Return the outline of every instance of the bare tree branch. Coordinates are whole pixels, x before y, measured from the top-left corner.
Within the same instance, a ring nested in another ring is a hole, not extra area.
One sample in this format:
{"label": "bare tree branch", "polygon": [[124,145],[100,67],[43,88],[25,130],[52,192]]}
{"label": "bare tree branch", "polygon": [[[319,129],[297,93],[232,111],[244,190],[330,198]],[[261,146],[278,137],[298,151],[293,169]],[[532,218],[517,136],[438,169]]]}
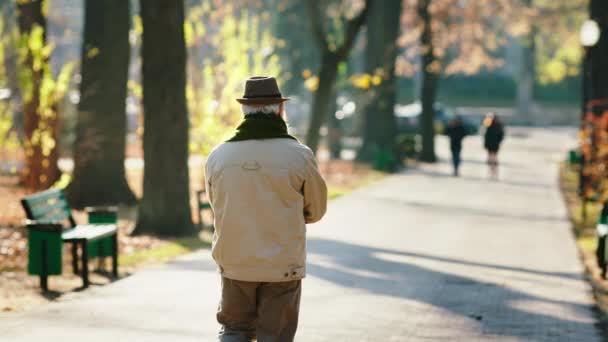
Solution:
{"label": "bare tree branch", "polygon": [[317,44],[322,51],[329,51],[328,43],[326,37],[326,33],[324,27],[323,16],[319,10],[319,0],[308,0],[306,1],[309,17],[310,17],[313,35]]}
{"label": "bare tree branch", "polygon": [[367,15],[369,11],[370,5],[371,0],[365,0],[365,6],[361,11],[356,17],[352,19],[347,21],[344,36],[343,44],[338,48],[336,52],[336,56],[341,60],[345,59],[349,52],[362,25],[365,23]]}

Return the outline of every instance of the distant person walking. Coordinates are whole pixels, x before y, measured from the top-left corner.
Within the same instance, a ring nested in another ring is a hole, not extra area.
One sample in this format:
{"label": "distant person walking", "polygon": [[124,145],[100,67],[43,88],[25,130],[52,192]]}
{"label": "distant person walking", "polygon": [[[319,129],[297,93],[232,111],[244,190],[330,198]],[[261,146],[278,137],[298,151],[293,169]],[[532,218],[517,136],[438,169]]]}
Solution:
{"label": "distant person walking", "polygon": [[222,327],[219,333],[219,341],[241,342],[256,340],[262,342],[278,341],[285,342],[293,341],[297,329],[302,280],[306,270],[306,224],[318,221],[325,215],[327,199],[327,187],[319,172],[313,152],[288,134],[284,114],[283,98],[274,77],[250,77],[245,84],[245,95],[239,99],[245,116],[234,137],[215,148],[208,158],[205,169],[206,187],[215,216],[215,231],[213,239],[212,254],[221,274],[221,298],[216,318]]}
{"label": "distant person walking", "polygon": [[446,134],[450,139],[450,146],[452,157],[453,169],[453,173],[455,177],[459,177],[459,168],[461,161],[462,140],[467,136],[467,132],[460,117],[456,116],[448,125],[446,129]]}
{"label": "distant person walking", "polygon": [[496,114],[491,112],[485,117],[483,124],[485,128],[484,141],[484,146],[488,153],[487,164],[488,162],[490,176],[496,178],[498,177],[498,168],[499,164],[498,157],[500,146],[504,138],[504,126]]}

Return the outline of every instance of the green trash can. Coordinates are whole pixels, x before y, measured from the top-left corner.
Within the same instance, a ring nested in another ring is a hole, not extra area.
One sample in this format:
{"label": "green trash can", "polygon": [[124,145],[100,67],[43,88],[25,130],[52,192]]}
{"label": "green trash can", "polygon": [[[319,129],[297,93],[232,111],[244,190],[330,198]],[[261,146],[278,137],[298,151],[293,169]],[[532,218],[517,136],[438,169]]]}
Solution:
{"label": "green trash can", "polygon": [[373,168],[380,171],[385,171],[389,172],[393,171],[395,161],[392,154],[388,151],[382,150],[377,150],[374,154]]}
{"label": "green trash can", "polygon": [[581,157],[579,152],[578,151],[578,150],[573,149],[568,152],[568,162],[571,166],[580,164]]}
{"label": "green trash can", "polygon": [[[88,214],[88,224],[117,224],[117,207],[89,207],[84,209]],[[111,236],[95,241],[89,242],[88,250],[89,258],[100,257],[108,257],[112,256],[112,251],[113,237]]]}
{"label": "green trash can", "polygon": [[28,229],[28,274],[41,276],[58,275],[62,274],[62,261],[63,243],[61,235],[63,228],[60,224],[31,223],[27,225]]}

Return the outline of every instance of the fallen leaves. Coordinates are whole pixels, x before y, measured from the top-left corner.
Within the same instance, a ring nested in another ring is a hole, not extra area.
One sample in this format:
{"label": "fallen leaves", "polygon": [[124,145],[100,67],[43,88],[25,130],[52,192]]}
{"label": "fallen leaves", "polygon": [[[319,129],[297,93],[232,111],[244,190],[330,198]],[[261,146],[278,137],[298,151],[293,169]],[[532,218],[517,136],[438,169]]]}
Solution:
{"label": "fallen leaves", "polygon": [[24,230],[19,228],[0,228],[0,271],[7,270],[24,269],[27,264],[27,237]]}

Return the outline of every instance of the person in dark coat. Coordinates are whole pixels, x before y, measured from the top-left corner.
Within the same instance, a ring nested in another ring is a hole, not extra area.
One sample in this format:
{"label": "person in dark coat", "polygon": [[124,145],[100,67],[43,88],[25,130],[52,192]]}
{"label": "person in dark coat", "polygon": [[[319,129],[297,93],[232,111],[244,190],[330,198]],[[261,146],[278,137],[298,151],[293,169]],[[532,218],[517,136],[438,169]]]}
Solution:
{"label": "person in dark coat", "polygon": [[461,160],[460,156],[462,148],[462,141],[467,134],[466,130],[462,122],[462,119],[457,115],[449,124],[446,130],[446,134],[450,139],[450,147],[452,155],[452,160],[454,172],[454,176],[457,177],[459,176],[459,168]]}
{"label": "person in dark coat", "polygon": [[487,162],[489,166],[490,175],[496,179],[498,176],[498,153],[502,142],[504,138],[504,127],[502,123],[495,113],[489,113],[484,121],[485,130],[484,141],[484,147],[488,153],[488,160]]}

